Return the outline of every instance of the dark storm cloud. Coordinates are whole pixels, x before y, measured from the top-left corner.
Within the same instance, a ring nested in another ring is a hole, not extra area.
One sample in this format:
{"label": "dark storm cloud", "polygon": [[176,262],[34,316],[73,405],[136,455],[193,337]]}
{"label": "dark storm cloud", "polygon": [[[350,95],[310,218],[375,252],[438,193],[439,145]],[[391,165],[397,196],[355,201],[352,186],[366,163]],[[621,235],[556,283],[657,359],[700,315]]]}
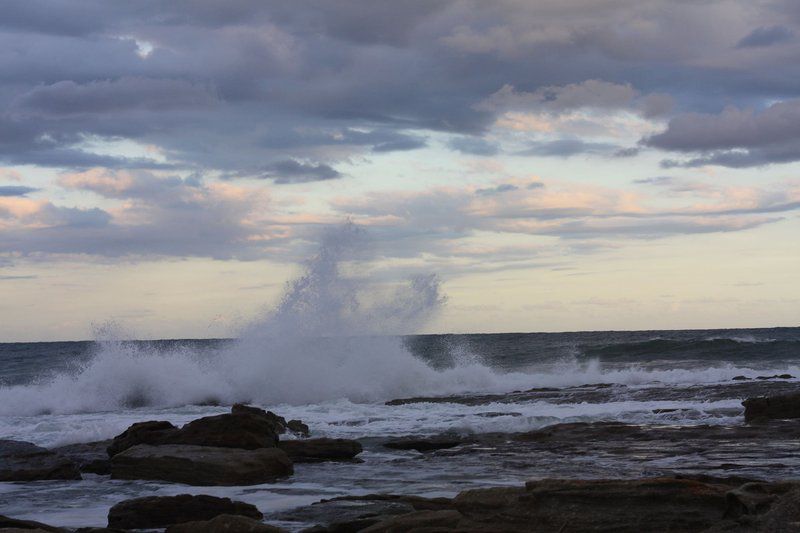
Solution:
{"label": "dark storm cloud", "polygon": [[[529,146],[524,155],[558,157],[582,155],[637,157],[639,151],[626,140],[613,141],[559,130],[558,117],[579,114],[602,126],[605,114],[632,115],[637,122],[670,120],[664,131],[641,141],[643,146],[669,153],[665,166],[723,165],[747,166],[800,160],[797,100],[800,90],[797,36],[800,10],[792,0],[771,1],[756,8],[743,0],[676,2],[665,0],[496,0],[291,0],[177,0],[86,0],[6,0],[0,15],[0,163],[74,169],[104,167],[113,177],[60,179],[62,186],[133,207],[120,218],[115,211],[76,209],[44,203],[33,219],[1,233],[0,248],[25,253],[149,254],[263,258],[263,247],[292,237],[263,237],[273,226],[256,218],[264,206],[254,207],[246,197],[212,187],[240,187],[232,178],[262,178],[282,185],[342,179],[344,167],[394,151],[411,151],[433,145],[480,157],[512,152],[492,126],[507,112],[541,112],[553,120],[541,131],[514,132],[513,149]],[[467,211],[468,202],[506,202],[542,185],[513,182],[449,194],[434,192],[409,201],[371,202],[369,216],[392,215],[407,225],[377,231],[406,244],[397,251],[409,255],[482,230],[584,237],[657,235],[736,230],[776,220],[753,213],[704,214],[653,213],[644,222],[612,205],[600,208],[575,202],[564,207],[516,205],[502,211]],[[105,141],[153,149],[153,156],[96,148]],[[275,234],[296,236],[296,225],[321,223],[311,213],[308,222],[286,223]],[[227,178],[222,182],[180,179],[177,172]],[[40,203],[22,194],[2,201]],[[146,170],[176,170],[176,176],[147,174]],[[686,190],[691,183],[653,184]],[[550,187],[531,194],[544,197]]]}
{"label": "dark storm cloud", "polygon": [[0,197],[17,197],[26,196],[26,195],[39,190],[38,188],[16,185],[0,185]]}
{"label": "dark storm cloud", "polygon": [[[73,166],[92,164],[88,155],[77,152],[82,137],[132,140],[161,147],[172,164],[228,172],[252,172],[265,160],[310,159],[332,166],[354,154],[416,149],[426,146],[425,130],[470,135],[453,139],[450,148],[475,155],[491,155],[495,148],[482,137],[500,111],[478,105],[506,86],[523,95],[540,95],[547,106],[563,110],[589,105],[610,108],[631,105],[644,116],[655,118],[676,109],[719,112],[721,90],[727,102],[744,107],[768,99],[778,100],[800,93],[800,66],[769,53],[768,43],[795,43],[785,37],[797,31],[790,16],[777,28],[773,21],[790,3],[750,14],[743,23],[726,2],[683,3],[678,7],[663,1],[539,2],[455,0],[415,0],[406,2],[349,0],[245,1],[89,1],[78,6],[68,1],[10,0],[4,3],[0,26],[0,137],[8,119],[27,134],[16,137],[15,146],[0,146],[0,158],[5,162]],[[760,44],[758,60],[733,69],[715,63],[718,54],[737,53],[726,36],[711,30],[711,21],[732,31],[739,27],[746,46]],[[318,131],[338,128],[342,136],[318,135]],[[558,153],[559,145],[541,148],[546,153]],[[289,153],[279,153],[285,143],[294,143]],[[108,162],[122,168],[125,159]]]}

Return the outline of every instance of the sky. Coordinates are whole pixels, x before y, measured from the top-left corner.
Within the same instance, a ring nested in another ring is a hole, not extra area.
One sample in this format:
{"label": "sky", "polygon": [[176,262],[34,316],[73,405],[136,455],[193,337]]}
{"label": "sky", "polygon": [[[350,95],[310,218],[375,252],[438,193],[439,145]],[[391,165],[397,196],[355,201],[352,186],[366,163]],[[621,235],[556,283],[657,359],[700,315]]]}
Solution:
{"label": "sky", "polygon": [[314,251],[325,229],[349,221],[365,229],[369,251],[346,271],[366,284],[390,287],[418,274],[437,274],[448,301],[424,332],[555,331],[797,326],[800,316],[800,3],[795,0],[309,0],[81,1],[4,0],[0,22],[0,341],[84,339],[111,322],[138,339],[233,336],[251,317],[274,304]]}

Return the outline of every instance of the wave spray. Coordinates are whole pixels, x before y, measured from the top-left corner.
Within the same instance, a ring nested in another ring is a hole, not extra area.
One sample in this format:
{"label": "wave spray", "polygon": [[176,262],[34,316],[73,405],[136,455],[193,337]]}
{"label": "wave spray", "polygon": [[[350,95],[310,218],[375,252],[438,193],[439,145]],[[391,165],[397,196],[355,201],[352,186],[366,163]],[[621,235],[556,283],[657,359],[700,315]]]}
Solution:
{"label": "wave spray", "polygon": [[435,370],[409,352],[398,334],[414,333],[427,323],[444,302],[437,276],[417,276],[392,289],[385,289],[356,276],[343,275],[344,267],[356,265],[366,254],[365,231],[350,222],[326,231],[317,254],[305,264],[303,274],[288,284],[279,304],[243,328],[235,340],[207,353],[183,345],[160,351],[147,344],[110,340],[98,341],[95,355],[75,372],[57,375],[35,384],[0,388],[0,414],[76,413],[106,411],[138,407],[166,407],[213,402],[228,404],[239,401],[255,402],[262,405],[315,403],[333,400],[370,401],[414,394],[440,394],[483,389],[498,381],[494,371],[468,358],[448,369]]}

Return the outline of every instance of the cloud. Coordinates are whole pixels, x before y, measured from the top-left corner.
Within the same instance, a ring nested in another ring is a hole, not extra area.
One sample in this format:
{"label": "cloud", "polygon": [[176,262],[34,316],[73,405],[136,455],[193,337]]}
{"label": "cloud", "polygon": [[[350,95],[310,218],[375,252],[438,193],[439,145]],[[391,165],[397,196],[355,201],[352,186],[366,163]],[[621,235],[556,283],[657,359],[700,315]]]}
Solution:
{"label": "cloud", "polygon": [[576,155],[585,154],[614,154],[619,153],[618,147],[609,143],[589,142],[578,139],[559,139],[557,140],[533,143],[530,147],[517,153],[517,155],[531,155],[551,157],[559,157],[568,158]]}
{"label": "cloud", "polygon": [[268,196],[263,189],[237,186],[226,183],[204,183],[198,179],[156,175],[146,171],[111,171],[96,169],[87,172],[63,174],[59,180],[61,186],[74,191],[88,191],[119,202],[115,206],[104,209],[68,207],[57,205],[48,200],[33,200],[25,198],[0,198],[0,249],[25,256],[51,256],[83,254],[104,257],[197,257],[253,259],[262,257],[285,239],[291,226],[284,221],[270,219]]}
{"label": "cloud", "polygon": [[[6,129],[14,141],[0,140],[0,161],[76,169],[102,164],[103,152],[80,146],[88,138],[158,146],[169,168],[217,170],[226,173],[250,173],[259,167],[288,159],[309,160],[333,166],[351,157],[424,147],[426,132],[445,132],[481,139],[509,106],[532,106],[552,114],[590,110],[631,112],[645,118],[664,117],[674,108],[712,112],[719,103],[714,91],[724,91],[729,102],[741,106],[798,93],[798,69],[767,50],[744,69],[719,67],[730,49],[729,32],[768,28],[779,8],[747,11],[744,15],[720,2],[705,2],[674,9],[657,0],[536,4],[506,0],[495,5],[471,0],[446,0],[401,2],[342,0],[331,6],[314,0],[290,2],[234,2],[222,8],[206,3],[145,3],[141,5],[90,1],[78,8],[68,2],[6,1],[0,26],[0,49],[21,51],[0,57],[0,139]],[[494,150],[484,138],[485,144],[454,141],[452,148],[480,155]],[[108,166],[157,168],[154,163],[117,156]],[[794,32],[794,24],[787,18],[782,27]]]}
{"label": "cloud", "polygon": [[504,193],[504,192],[515,191],[519,189],[519,187],[513,184],[509,183],[504,183],[506,184],[501,184],[494,187],[477,189],[475,190],[475,194],[478,195],[486,196]]}
{"label": "cloud", "polygon": [[742,48],[765,47],[787,42],[793,39],[794,33],[792,30],[784,26],[762,26],[754,30],[737,43],[737,48]]}
{"label": "cloud", "polygon": [[11,113],[31,113],[51,117],[60,117],[73,115],[115,113],[136,110],[159,112],[175,109],[205,108],[216,104],[218,100],[213,90],[207,87],[184,80],[141,78],[122,78],[117,80],[105,80],[79,84],[72,81],[62,81],[49,85],[40,85],[21,95],[12,104]]}
{"label": "cloud", "polygon": [[307,163],[294,160],[284,160],[273,164],[262,174],[261,178],[273,179],[276,184],[309,183],[307,182],[323,181],[341,178],[342,174],[330,166],[322,163]]}
{"label": "cloud", "polygon": [[21,196],[25,196],[30,193],[38,191],[40,189],[31,187],[18,185],[9,185],[5,186],[0,186],[0,197]]}
{"label": "cloud", "polygon": [[742,109],[731,106],[727,107],[718,114],[690,113],[679,115],[670,120],[665,131],[642,139],[642,144],[664,150],[688,153],[696,152],[702,155],[685,161],[667,160],[664,166],[697,166],[711,164],[733,167],[745,167],[800,160],[800,99],[776,102],[760,112],[752,109]]}
{"label": "cloud", "polygon": [[640,153],[640,149],[636,147],[629,147],[625,148],[620,148],[613,152],[612,156],[619,158],[623,158],[634,157]]}
{"label": "cloud", "polygon": [[466,154],[480,156],[490,156],[497,155],[500,150],[498,144],[490,142],[479,137],[457,137],[450,140],[447,145],[451,149]]}
{"label": "cloud", "polygon": [[405,136],[406,137],[378,143],[372,146],[372,151],[378,153],[384,152],[407,151],[417,149],[426,146],[426,142],[425,139],[419,137]]}
{"label": "cloud", "polygon": [[657,176],[655,177],[651,177],[633,180],[635,184],[643,184],[663,186],[674,184],[675,178],[670,176]]}
{"label": "cloud", "polygon": [[[452,252],[454,244],[480,233],[490,232],[495,235],[555,236],[571,246],[597,251],[596,241],[601,241],[600,250],[635,239],[667,238],[685,235],[744,231],[783,220],[779,215],[800,210],[800,188],[795,187],[776,191],[756,189],[726,188],[717,189],[696,187],[691,200],[678,207],[671,205],[659,206],[658,196],[648,197],[621,189],[559,182],[533,188],[502,181],[492,187],[470,188],[463,190],[442,187],[419,193],[369,194],[361,198],[341,199],[334,204],[338,211],[367,226],[388,249],[386,255],[409,257],[422,250],[431,255],[449,244],[448,253]],[[652,179],[648,183],[680,185],[667,180]],[[712,199],[708,203],[698,202],[698,197]],[[494,258],[501,262],[511,258]]]}
{"label": "cloud", "polygon": [[588,108],[605,108],[616,109],[628,107],[640,93],[629,84],[619,84],[594,79],[575,84],[571,84],[559,87],[555,86],[542,87],[533,92],[519,92],[512,86],[507,84],[478,105],[478,109],[545,109],[552,112],[560,112],[577,109]]}

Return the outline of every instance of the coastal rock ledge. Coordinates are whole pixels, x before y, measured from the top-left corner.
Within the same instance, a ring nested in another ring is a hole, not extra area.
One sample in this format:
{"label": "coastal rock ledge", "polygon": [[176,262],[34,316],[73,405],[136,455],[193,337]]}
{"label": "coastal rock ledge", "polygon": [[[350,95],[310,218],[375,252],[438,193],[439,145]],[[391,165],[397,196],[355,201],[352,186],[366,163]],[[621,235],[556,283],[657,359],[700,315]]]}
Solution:
{"label": "coastal rock ledge", "polygon": [[177,445],[137,445],[113,456],[111,460],[111,479],[141,479],[165,481],[200,486],[220,485],[225,486],[250,485],[270,482],[293,473],[293,465],[286,453],[276,448],[263,448],[252,450],[203,446]]}
{"label": "coastal rock ledge", "polygon": [[220,515],[237,515],[260,520],[263,516],[254,505],[225,498],[221,498],[207,495],[196,495],[182,494],[177,496],[157,497],[145,497],[122,501],[111,508],[108,514],[108,528],[137,529],[162,528],[170,525],[193,521],[200,521],[209,520]]}
{"label": "coastal rock ledge", "polygon": [[[345,498],[350,505],[348,522],[316,526],[305,531],[317,533],[340,533],[344,531],[357,531],[361,533],[404,533],[408,532],[465,533],[599,533],[676,533],[754,533],[758,532],[785,533],[800,531],[800,482],[749,482],[741,485],[730,478],[712,478],[704,476],[702,480],[676,477],[605,480],[571,480],[549,479],[528,482],[524,487],[501,487],[466,490],[452,499],[441,498],[431,499],[382,494]],[[414,510],[398,514],[394,508],[387,508],[387,513],[375,512],[377,502],[409,505]],[[298,512],[298,516],[313,510],[316,504]],[[279,517],[285,521],[292,521],[290,512]],[[364,513],[358,516],[359,501]]]}
{"label": "coastal rock ledge", "polygon": [[73,461],[54,452],[27,442],[10,440],[0,440],[0,482],[20,481],[55,480],[81,480],[81,475],[77,466]]}
{"label": "coastal rock ledge", "polygon": [[800,418],[800,393],[792,394],[779,395],[749,398],[743,401],[742,404],[745,408],[744,418],[746,422],[774,419],[793,419]]}

